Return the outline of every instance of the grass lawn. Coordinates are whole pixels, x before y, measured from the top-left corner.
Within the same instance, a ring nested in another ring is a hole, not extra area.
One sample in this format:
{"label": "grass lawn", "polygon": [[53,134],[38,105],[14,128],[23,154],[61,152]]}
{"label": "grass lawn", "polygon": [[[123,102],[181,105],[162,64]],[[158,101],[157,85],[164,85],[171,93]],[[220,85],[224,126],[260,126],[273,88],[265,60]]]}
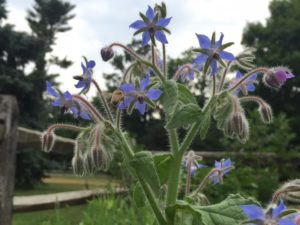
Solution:
{"label": "grass lawn", "polygon": [[81,206],[76,206],[61,208],[59,209],[47,210],[31,212],[21,213],[15,213],[13,216],[13,221],[12,225],[61,225],[59,224],[68,225],[78,225],[82,218],[83,214],[87,207],[87,205],[79,205]]}
{"label": "grass lawn", "polygon": [[75,191],[85,189],[105,188],[111,186],[109,185],[116,186],[122,186],[120,181],[108,176],[102,175],[95,176],[79,177],[72,174],[50,174],[49,177],[43,179],[44,184],[37,185],[34,189],[26,190],[18,189],[14,191],[15,196],[35,195],[40,194],[56,193],[61,192]]}

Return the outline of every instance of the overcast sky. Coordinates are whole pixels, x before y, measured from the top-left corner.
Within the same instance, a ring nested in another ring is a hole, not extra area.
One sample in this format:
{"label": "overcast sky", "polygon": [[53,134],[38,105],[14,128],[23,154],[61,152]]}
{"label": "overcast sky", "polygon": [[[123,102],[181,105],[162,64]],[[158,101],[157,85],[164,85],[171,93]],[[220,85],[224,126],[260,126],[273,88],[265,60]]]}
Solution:
{"label": "overcast sky", "polygon": [[[73,75],[81,73],[80,63],[82,59],[81,56],[84,55],[89,59],[94,59],[97,63],[95,71],[96,78],[101,83],[101,76],[102,72],[111,72],[111,67],[106,63],[102,62],[99,55],[99,50],[104,46],[113,42],[120,42],[125,44],[131,41],[134,30],[128,28],[130,24],[139,18],[138,13],[146,11],[148,5],[153,6],[158,1],[126,0],[68,0],[77,7],[73,11],[77,16],[70,23],[72,30],[57,36],[56,46],[54,48],[53,54],[61,57],[68,56],[74,63],[68,70],[60,70],[56,67],[49,68],[51,72],[60,72],[60,77],[56,80],[61,82],[61,90],[66,90],[75,91],[73,80],[69,80]],[[168,27],[172,33],[168,38],[167,54],[173,57],[179,56],[181,52],[192,46],[198,47],[197,39],[195,33],[204,34],[210,36],[213,31],[225,33],[224,42],[235,42],[234,46],[230,47],[230,52],[236,54],[242,50],[241,41],[242,32],[247,22],[255,22],[259,21],[265,24],[265,20],[269,15],[268,6],[271,0],[164,0],[168,8],[168,15],[173,17],[171,22]],[[27,10],[32,7],[34,0],[8,0],[7,5],[9,12],[9,17],[8,22],[15,24],[17,30],[30,31],[25,18]]]}

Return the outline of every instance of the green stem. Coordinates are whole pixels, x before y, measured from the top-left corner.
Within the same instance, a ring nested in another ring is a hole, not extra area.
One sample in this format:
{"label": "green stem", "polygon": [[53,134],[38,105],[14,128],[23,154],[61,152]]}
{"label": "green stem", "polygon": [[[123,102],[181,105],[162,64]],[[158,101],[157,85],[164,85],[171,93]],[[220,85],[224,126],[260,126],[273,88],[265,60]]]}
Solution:
{"label": "green stem", "polygon": [[166,55],[166,48],[165,44],[162,44],[163,56],[163,73],[166,78],[167,78],[167,70]]}
{"label": "green stem", "polygon": [[212,96],[214,96],[216,92],[216,79],[214,75],[213,78],[213,85]]}
{"label": "green stem", "polygon": [[93,79],[92,80],[92,81],[96,88],[99,94],[100,98],[105,110],[107,115],[108,115],[110,122],[113,123],[113,119],[111,111],[105,98],[101,89],[100,88],[100,87],[97,82]]}
{"label": "green stem", "polygon": [[118,109],[117,108],[116,119],[116,126],[118,130],[121,130],[121,120],[122,110]]}
{"label": "green stem", "polygon": [[151,50],[152,58],[151,56],[152,62],[152,63],[155,67],[156,66],[156,62],[155,49],[154,45],[151,45]]}
{"label": "green stem", "polygon": [[[160,225],[166,225],[166,221],[161,211],[154,195],[151,189],[142,176],[136,171],[135,170],[135,174],[138,179],[139,183],[140,183],[150,205],[154,213],[159,224]],[[134,153],[129,144],[127,139],[124,135],[124,134],[117,131],[117,133],[119,137],[120,138],[125,150],[126,156],[129,160],[133,158],[134,157]]]}
{"label": "green stem", "polygon": [[178,137],[176,129],[171,129],[169,130],[168,130],[170,142],[171,148],[171,150],[173,154],[174,155],[178,153],[179,147]]}
{"label": "green stem", "polygon": [[234,61],[229,61],[226,68],[225,69],[222,75],[220,83],[218,90],[219,92],[223,89],[226,76],[229,69],[231,65],[231,63]]}

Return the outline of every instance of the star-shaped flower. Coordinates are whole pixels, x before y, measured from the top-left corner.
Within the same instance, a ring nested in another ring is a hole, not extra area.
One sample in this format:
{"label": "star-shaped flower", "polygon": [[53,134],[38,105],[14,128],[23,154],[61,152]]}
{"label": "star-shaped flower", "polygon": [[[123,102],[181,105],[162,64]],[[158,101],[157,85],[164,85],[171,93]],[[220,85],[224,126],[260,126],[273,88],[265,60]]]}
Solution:
{"label": "star-shaped flower", "polygon": [[225,66],[224,61],[223,63],[222,59],[231,61],[235,59],[235,58],[232,53],[227,52],[222,50],[233,44],[234,43],[227,43],[223,45],[222,44],[224,36],[222,32],[220,38],[218,41],[213,40],[216,38],[214,33],[211,41],[206,35],[200,34],[196,34],[197,37],[201,48],[200,49],[196,49],[193,51],[200,52],[194,61],[196,63],[202,65],[204,64],[204,73],[206,73],[208,69],[209,65],[211,68],[211,75],[215,75],[217,71],[217,62],[218,62],[224,66]]}
{"label": "star-shaped flower", "polygon": [[145,113],[146,109],[146,101],[151,100],[157,100],[163,92],[159,89],[151,89],[147,90],[147,89],[150,84],[150,78],[148,74],[144,79],[140,81],[140,83],[138,87],[136,87],[132,84],[128,83],[125,83],[118,88],[123,92],[124,96],[124,100],[120,102],[118,106],[119,109],[124,109],[128,107],[131,103],[135,103],[135,109],[136,107],[142,116]]}
{"label": "star-shaped flower", "polygon": [[90,85],[92,81],[93,68],[94,68],[96,64],[95,61],[91,60],[89,62],[88,60],[85,66],[82,62],[81,65],[83,71],[82,75],[78,76],[77,76],[74,78],[79,80],[77,84],[74,86],[77,88],[82,88],[82,91],[88,91],[90,87]]}
{"label": "star-shaped flower", "polygon": [[250,221],[249,222],[250,224],[261,225],[296,225],[293,221],[292,219],[282,217],[281,219],[280,214],[285,211],[286,208],[282,200],[279,205],[275,208],[273,208],[266,213],[265,213],[264,209],[258,206],[253,204],[249,205],[242,205],[240,206],[244,212],[248,217]]}
{"label": "star-shaped flower", "polygon": [[55,97],[55,99],[52,103],[53,106],[57,106],[60,107],[62,112],[67,112],[70,110],[75,118],[76,118],[79,116],[83,119],[87,120],[91,120],[90,119],[89,115],[82,106],[78,103],[76,104],[73,100],[73,96],[67,91],[63,93],[65,94],[61,94],[55,90],[50,82],[46,81],[47,90],[48,94],[54,97]]}
{"label": "star-shaped flower", "polygon": [[149,5],[145,15],[141,13],[140,14],[143,20],[138,20],[132,23],[129,27],[137,30],[134,35],[135,35],[142,32],[142,47],[145,47],[150,40],[151,39],[153,43],[154,45],[155,43],[155,39],[164,44],[168,43],[167,39],[163,31],[170,33],[168,29],[166,29],[166,27],[169,23],[172,17],[168,18],[159,18],[158,16],[150,6]]}
{"label": "star-shaped flower", "polygon": [[225,159],[227,160],[222,160],[219,162],[220,161],[215,161],[215,168],[220,170],[220,172],[216,172],[211,175],[210,178],[213,182],[213,184],[221,183],[220,182],[220,178],[221,180],[223,176],[231,171],[232,167],[232,163],[230,159]]}

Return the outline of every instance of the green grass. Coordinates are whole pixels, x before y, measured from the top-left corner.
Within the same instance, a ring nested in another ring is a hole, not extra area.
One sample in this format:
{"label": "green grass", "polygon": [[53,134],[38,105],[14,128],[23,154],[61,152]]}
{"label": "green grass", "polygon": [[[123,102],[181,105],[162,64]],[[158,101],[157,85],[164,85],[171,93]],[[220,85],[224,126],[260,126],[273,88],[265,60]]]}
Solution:
{"label": "green grass", "polygon": [[46,210],[33,212],[21,213],[15,213],[13,216],[13,221],[12,225],[75,225],[79,224],[82,218],[83,214],[83,212],[87,209],[87,205],[82,205],[78,206],[75,206],[56,209],[50,210]]}
{"label": "green grass", "polygon": [[109,185],[115,186],[119,186],[121,185],[120,181],[108,176],[103,175],[95,176],[79,177],[72,174],[52,174],[43,180],[44,184],[36,185],[34,189],[16,189],[14,193],[16,197],[17,196],[25,196],[32,195],[45,194],[63,192],[74,191],[86,189],[105,188],[111,186]]}

